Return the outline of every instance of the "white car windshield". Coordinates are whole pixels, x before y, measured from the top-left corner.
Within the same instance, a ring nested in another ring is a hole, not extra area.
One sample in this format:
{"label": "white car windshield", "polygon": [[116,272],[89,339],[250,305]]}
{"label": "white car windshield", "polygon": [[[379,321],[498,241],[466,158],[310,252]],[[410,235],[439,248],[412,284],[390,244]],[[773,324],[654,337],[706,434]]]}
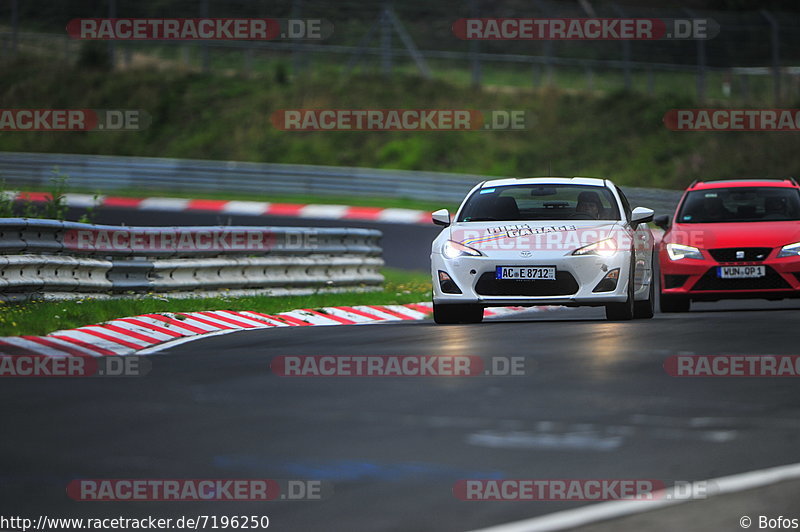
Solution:
{"label": "white car windshield", "polygon": [[480,188],[468,199],[458,218],[457,222],[502,221],[537,221],[574,220],[605,220],[616,221],[621,218],[614,194],[607,187],[567,184],[527,184]]}

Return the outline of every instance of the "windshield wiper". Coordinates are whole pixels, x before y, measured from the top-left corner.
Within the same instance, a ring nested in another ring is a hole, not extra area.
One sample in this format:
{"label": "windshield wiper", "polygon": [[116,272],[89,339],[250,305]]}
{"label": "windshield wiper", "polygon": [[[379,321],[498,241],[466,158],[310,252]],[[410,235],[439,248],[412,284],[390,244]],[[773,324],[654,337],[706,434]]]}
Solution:
{"label": "windshield wiper", "polygon": [[464,219],[465,222],[490,221],[502,221],[498,219],[491,217],[469,217]]}

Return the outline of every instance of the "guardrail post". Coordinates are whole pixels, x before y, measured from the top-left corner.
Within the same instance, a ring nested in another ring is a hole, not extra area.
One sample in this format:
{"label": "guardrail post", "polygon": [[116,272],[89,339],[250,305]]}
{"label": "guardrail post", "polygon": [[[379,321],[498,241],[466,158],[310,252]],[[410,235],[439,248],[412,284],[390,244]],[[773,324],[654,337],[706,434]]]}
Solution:
{"label": "guardrail post", "polygon": [[140,259],[130,259],[128,260],[113,260],[111,269],[107,273],[107,280],[112,283],[112,289],[114,292],[137,291],[147,291],[153,284],[150,280],[150,276],[154,269],[154,262]]}

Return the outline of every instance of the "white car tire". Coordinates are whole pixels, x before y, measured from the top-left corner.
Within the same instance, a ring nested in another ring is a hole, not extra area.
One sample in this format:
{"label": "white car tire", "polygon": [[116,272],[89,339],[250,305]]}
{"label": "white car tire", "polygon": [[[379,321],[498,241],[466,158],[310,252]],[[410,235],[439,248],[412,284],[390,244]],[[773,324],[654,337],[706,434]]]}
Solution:
{"label": "white car tire", "polygon": [[632,320],[635,316],[634,284],[635,274],[635,263],[631,259],[631,266],[629,272],[627,294],[627,301],[620,303],[610,303],[605,305],[606,313],[606,318],[610,321],[623,321]]}
{"label": "white car tire", "polygon": [[[656,279],[654,273],[651,272],[651,276],[647,299],[643,301],[636,301],[634,305],[634,319],[650,319],[654,317],[655,311],[655,283]],[[652,260],[650,264],[655,264]]]}

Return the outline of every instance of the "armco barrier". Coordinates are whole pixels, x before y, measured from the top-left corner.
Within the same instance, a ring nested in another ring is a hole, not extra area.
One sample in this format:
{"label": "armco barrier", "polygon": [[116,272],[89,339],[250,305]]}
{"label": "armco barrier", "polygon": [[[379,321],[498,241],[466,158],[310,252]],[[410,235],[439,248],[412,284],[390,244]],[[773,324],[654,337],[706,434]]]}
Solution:
{"label": "armco barrier", "polygon": [[[141,189],[151,191],[201,193],[232,193],[268,195],[286,195],[301,194],[341,196],[406,198],[451,204],[460,202],[474,185],[484,180],[498,178],[477,175],[364,168],[183,159],[67,154],[0,152],[0,175],[7,186],[23,189],[30,187],[48,187],[55,168],[69,176],[69,186],[101,191],[104,195],[119,190]],[[652,208],[659,214],[672,214],[681,195],[680,191],[629,187],[622,187],[633,205]],[[91,205],[91,196],[86,196],[87,203]]]}
{"label": "armco barrier", "polygon": [[238,295],[266,293],[276,294],[309,293],[314,291],[375,290],[384,282],[379,270],[383,264],[379,231],[353,228],[326,228],[233,226],[211,227],[118,227],[32,219],[0,219],[0,298],[7,300],[78,297],[85,294],[105,295],[158,292],[182,296],[224,292]]}

